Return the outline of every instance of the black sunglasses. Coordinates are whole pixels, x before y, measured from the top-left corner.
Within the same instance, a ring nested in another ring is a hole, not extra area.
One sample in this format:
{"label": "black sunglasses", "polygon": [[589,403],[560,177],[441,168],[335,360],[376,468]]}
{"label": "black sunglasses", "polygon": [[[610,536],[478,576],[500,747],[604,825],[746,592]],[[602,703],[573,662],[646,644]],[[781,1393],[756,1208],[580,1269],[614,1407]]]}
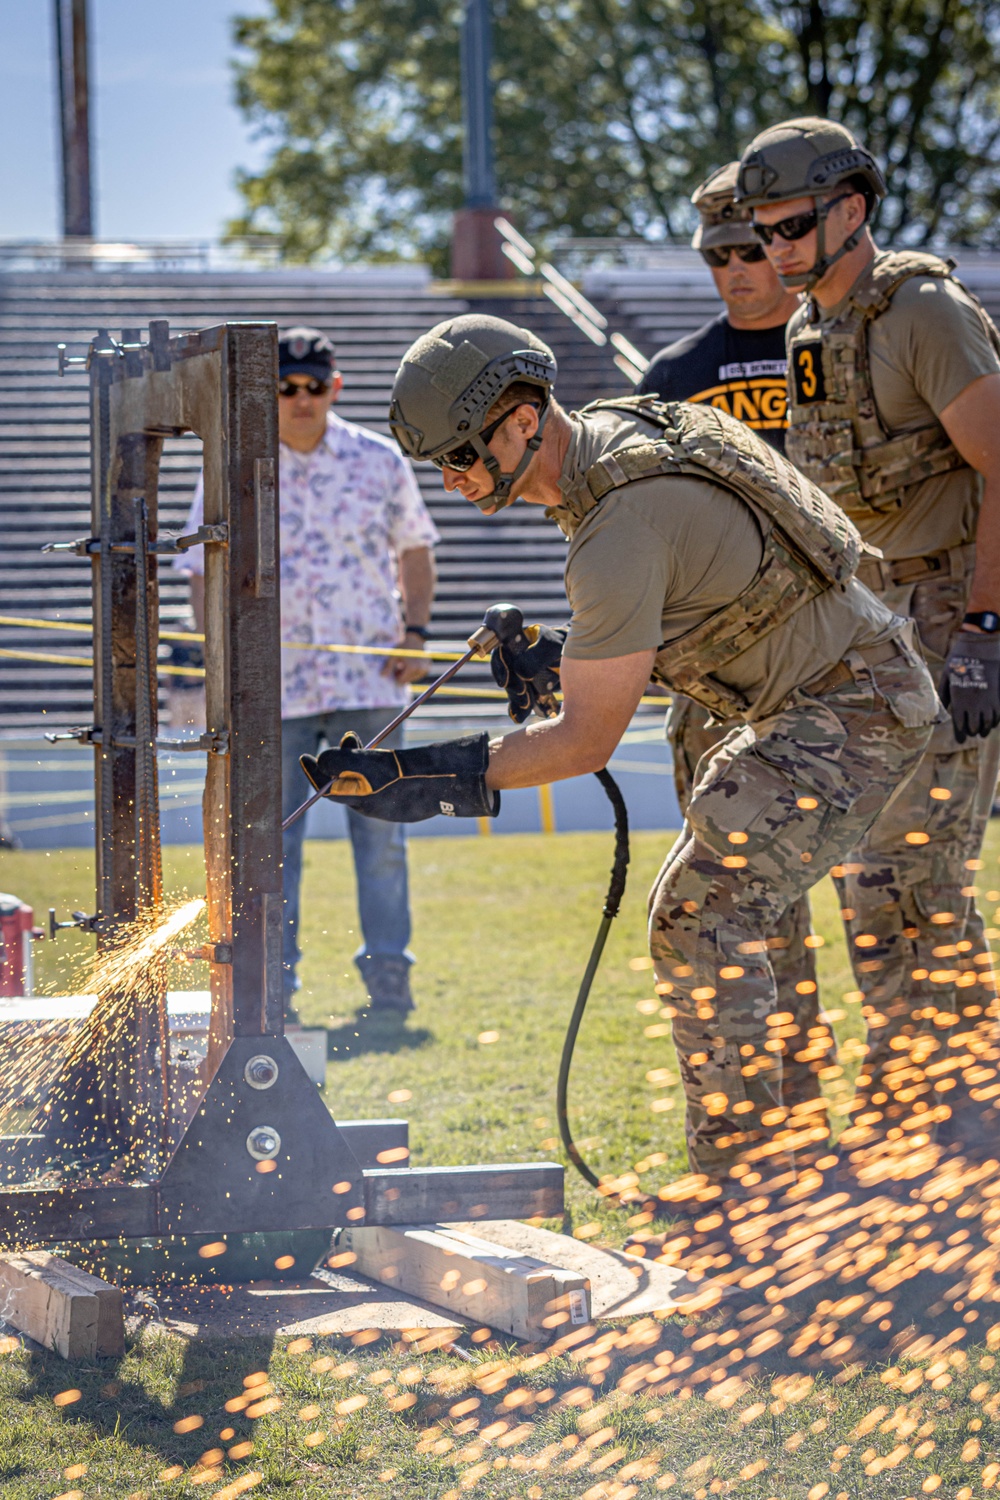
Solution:
{"label": "black sunglasses", "polygon": [[303,384],[296,383],[289,379],[278,380],[278,394],[282,397],[292,397],[303,391],[312,396],[319,396],[329,391],[332,385],[332,380],[323,381],[315,378],[311,378]]}
{"label": "black sunglasses", "polygon": [[763,247],[757,243],[744,244],[702,248],[701,255],[709,266],[717,268],[725,267],[729,262],[731,256],[734,252],[743,263],[756,263],[765,259]]}
{"label": "black sunglasses", "polygon": [[[458,472],[468,472],[482,456],[471,443],[465,443],[444,454],[432,457],[430,461],[441,470],[448,468]],[[501,425],[517,410],[519,406],[512,406],[493,422],[480,430],[478,436],[484,444],[488,444]],[[518,403],[532,405],[536,411],[540,409],[533,403]]]}
{"label": "black sunglasses", "polygon": [[[751,228],[764,245],[771,245],[776,234],[786,241],[796,241],[801,239],[818,226],[818,210],[813,210],[790,216],[771,225],[765,225],[753,220]],[[826,204],[826,216],[838,204],[846,200],[853,193],[845,193]]]}

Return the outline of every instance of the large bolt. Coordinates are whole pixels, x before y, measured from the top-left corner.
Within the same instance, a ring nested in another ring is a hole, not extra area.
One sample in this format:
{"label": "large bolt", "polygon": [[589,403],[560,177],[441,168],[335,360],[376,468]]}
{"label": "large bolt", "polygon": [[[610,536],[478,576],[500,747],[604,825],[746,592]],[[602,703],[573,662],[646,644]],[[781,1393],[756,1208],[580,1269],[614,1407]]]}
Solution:
{"label": "large bolt", "polygon": [[271,1087],[277,1080],[279,1070],[276,1060],[267,1054],[257,1054],[250,1058],[245,1066],[244,1073],[245,1080],[250,1087],[259,1090],[265,1090]]}
{"label": "large bolt", "polygon": [[249,1154],[256,1160],[269,1160],[277,1156],[281,1148],[281,1138],[279,1132],[274,1127],[267,1125],[260,1125],[252,1129],[248,1135],[246,1142],[246,1148]]}

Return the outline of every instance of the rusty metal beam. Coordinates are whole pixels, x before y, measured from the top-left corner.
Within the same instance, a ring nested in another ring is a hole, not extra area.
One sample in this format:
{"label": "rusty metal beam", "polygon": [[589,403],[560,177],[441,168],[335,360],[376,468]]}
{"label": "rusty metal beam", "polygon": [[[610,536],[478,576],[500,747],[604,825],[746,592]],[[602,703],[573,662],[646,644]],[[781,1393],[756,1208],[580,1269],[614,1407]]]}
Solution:
{"label": "rusty metal beam", "polygon": [[[0,1241],[17,1246],[59,1239],[254,1231],[555,1215],[562,1209],[563,1170],[553,1164],[364,1171],[282,1033],[282,968],[279,546],[277,480],[277,335],[273,323],[232,323],[171,339],[164,321],[156,321],[146,344],[130,329],[117,341],[103,330],[90,348],[93,499],[91,544],[95,635],[94,728],[97,882],[96,930],[101,948],[161,899],[156,759],[157,535],[157,478],[164,437],[190,431],[203,438],[205,522],[207,765],[203,810],[212,1005],[203,1087],[182,1104],[163,1087],[169,1070],[159,984],[144,984],[139,994],[102,996],[39,1124],[46,1140],[25,1139],[25,1156],[36,1162],[68,1146],[92,1184],[55,1190],[14,1187],[0,1190]],[[16,1146],[4,1152],[2,1178],[10,1183]],[[389,1150],[360,1128],[359,1147]]]}

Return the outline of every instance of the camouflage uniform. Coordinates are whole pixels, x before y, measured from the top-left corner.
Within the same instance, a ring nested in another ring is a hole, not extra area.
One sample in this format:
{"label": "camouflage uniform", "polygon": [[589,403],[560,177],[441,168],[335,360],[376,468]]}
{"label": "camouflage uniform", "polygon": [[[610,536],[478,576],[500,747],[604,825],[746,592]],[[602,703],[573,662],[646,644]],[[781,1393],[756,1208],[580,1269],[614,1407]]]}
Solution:
{"label": "camouflage uniform", "polygon": [[[854,679],[825,691],[799,692],[783,711],[764,722],[732,731],[696,784],[681,835],[656,881],[650,903],[650,945],[659,978],[672,986],[673,1029],[687,1100],[687,1138],[691,1169],[718,1178],[747,1155],[775,1170],[795,1151],[814,1149],[828,1134],[822,1100],[805,1098],[786,1104],[785,1058],[825,1052],[825,1027],[810,1034],[803,1014],[780,1009],[772,956],[762,935],[774,931],[785,909],[863,842],[887,800],[918,762],[936,709],[932,685],[916,654],[903,645],[899,657],[870,668],[858,660]],[[925,720],[905,728],[898,715]]]}
{"label": "camouflage uniform", "polygon": [[[786,1058],[806,1071],[826,1046],[825,1027],[802,1036],[799,1017],[779,1008],[773,960],[773,936],[788,907],[860,842],[893,792],[916,764],[940,712],[931,681],[902,621],[896,637],[847,651],[843,659],[785,697],[766,718],[755,715],[755,702],[733,687],[729,669],[756,643],[791,622],[808,601],[849,585],[860,555],[860,537],[838,508],[754,434],[714,409],[635,399],[594,404],[580,415],[609,411],[648,422],[658,435],[614,447],[588,466],[580,481],[565,486],[566,504],[550,512],[570,536],[610,491],[658,475],[697,474],[735,492],[756,513],[765,555],[752,582],[739,596],[663,647],[655,659],[654,678],[690,695],[720,718],[744,719],[700,771],[682,832],[653,890],[650,911],[650,942],[658,979],[668,987],[688,1107],[688,1145],[692,1169],[718,1178],[749,1153],[762,1154],[770,1170],[827,1135],[823,1102],[784,1071]],[[788,1085],[800,1095],[794,1120],[783,1096]],[[895,617],[885,612],[881,628],[891,637]]]}
{"label": "camouflage uniform", "polygon": [[[810,1039],[804,1055],[797,1056],[794,1048],[784,1057],[782,1095],[788,1107],[821,1099],[820,1071],[834,1064],[835,1043],[830,1027],[819,1019],[821,1011],[816,960],[808,895],[787,905],[768,936],[768,950],[775,981],[779,1010],[793,1010],[801,1035]],[[708,775],[708,760],[732,732],[733,725],[715,723],[705,708],[682,694],[676,695],[667,716],[666,733],[672,749],[674,782],[681,814],[686,816],[695,784],[698,765],[702,762]]]}
{"label": "camouflage uniform", "polygon": [[[858,1085],[871,1096],[905,1058],[900,1039],[933,1032],[937,1016],[989,1005],[994,995],[991,958],[971,889],[997,781],[1000,735],[957,744],[950,721],[937,726],[920,767],[889,807],[863,848],[851,852],[838,881],[857,987],[864,993],[870,1051]],[[874,520],[905,506],[914,487],[927,478],[968,468],[939,422],[892,436],[883,426],[873,391],[868,354],[869,329],[909,278],[949,278],[950,264],[930,255],[903,252],[878,256],[851,294],[840,316],[821,328],[805,318],[792,327],[789,343],[790,429],[787,442],[791,460],[849,512],[864,535]],[[896,613],[913,618],[932,672],[939,678],[951,640],[962,624],[974,563],[974,543],[926,556],[862,561],[858,576]],[[908,1111],[904,1104],[888,1101],[882,1123],[889,1125]],[[994,350],[1000,349],[996,330],[983,311],[983,324]]]}
{"label": "camouflage uniform", "polygon": [[[805,1063],[786,1058],[784,1093],[787,1102],[820,1098],[819,1070],[831,1062],[832,1034],[820,1024],[815,950],[805,942],[813,936],[808,898],[789,904],[770,938],[770,954],[782,1007],[794,1007],[804,1034],[825,1032],[826,1048],[810,1047],[810,1058]],[[667,716],[666,735],[672,751],[674,782],[681,814],[686,813],[699,762],[720,746],[733,726],[716,722],[702,705],[678,693]],[[721,246],[755,245],[750,210],[735,203],[734,193],[739,163],[734,161],[710,175],[692,194],[691,202],[700,217],[691,242],[695,250]],[[762,438],[783,453],[787,422],[777,427],[759,427]],[[697,395],[697,385],[684,387],[679,376],[671,376],[669,394],[672,399],[693,400]],[[739,346],[739,340],[761,339],[758,331],[734,330],[727,336]],[[685,357],[689,360],[699,343],[699,333],[684,342]],[[637,390],[655,394],[658,384],[647,375]],[[700,331],[700,347],[717,329],[717,319]],[[724,399],[711,402],[729,410]],[[776,339],[781,333],[780,325],[773,330]]]}

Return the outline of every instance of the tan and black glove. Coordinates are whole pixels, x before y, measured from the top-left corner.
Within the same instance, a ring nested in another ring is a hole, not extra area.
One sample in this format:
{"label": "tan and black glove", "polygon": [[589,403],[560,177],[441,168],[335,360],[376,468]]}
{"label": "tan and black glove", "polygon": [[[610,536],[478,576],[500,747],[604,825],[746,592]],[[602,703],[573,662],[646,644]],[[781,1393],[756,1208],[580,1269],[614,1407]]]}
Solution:
{"label": "tan and black glove", "polygon": [[486,787],[485,775],[489,760],[489,737],[486,731],[466,738],[404,749],[365,749],[355,733],[345,735],[338,749],[327,749],[318,757],[303,754],[299,762],[313,786],[331,799],[374,819],[404,823],[421,821],[436,815],[463,817],[498,815],[501,794]]}

